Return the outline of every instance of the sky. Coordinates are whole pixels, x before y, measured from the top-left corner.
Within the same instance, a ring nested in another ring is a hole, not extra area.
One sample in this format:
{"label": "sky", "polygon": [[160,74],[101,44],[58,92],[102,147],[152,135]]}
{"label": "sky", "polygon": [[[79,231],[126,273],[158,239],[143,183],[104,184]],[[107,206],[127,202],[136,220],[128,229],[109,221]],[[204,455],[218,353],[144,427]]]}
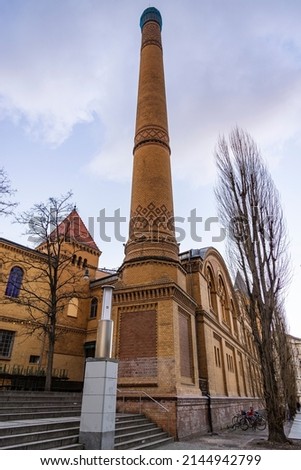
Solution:
{"label": "sky", "polygon": [[[0,167],[4,167],[16,191],[15,200],[19,202],[17,213],[30,209],[35,204],[73,191],[72,200],[101,250],[100,267],[117,268],[124,261],[123,243],[127,240],[130,203],[132,164],[141,34],[138,20],[146,7],[153,6],[160,10],[163,20],[162,34],[173,181],[174,211],[185,234],[180,240],[180,251],[212,245],[224,255],[224,241],[214,241],[220,234],[214,190],[217,175],[214,158],[214,149],[220,135],[227,135],[236,125],[249,132],[258,145],[280,195],[288,230],[292,272],[292,279],[286,295],[286,309],[289,331],[293,336],[301,337],[301,313],[299,304],[301,280],[300,208],[301,198],[301,53],[301,0],[155,0],[151,2],[138,0],[0,0]],[[0,237],[33,247],[21,227],[9,217],[0,220]],[[188,219],[198,217],[194,235]],[[123,217],[118,230],[111,219]]]}

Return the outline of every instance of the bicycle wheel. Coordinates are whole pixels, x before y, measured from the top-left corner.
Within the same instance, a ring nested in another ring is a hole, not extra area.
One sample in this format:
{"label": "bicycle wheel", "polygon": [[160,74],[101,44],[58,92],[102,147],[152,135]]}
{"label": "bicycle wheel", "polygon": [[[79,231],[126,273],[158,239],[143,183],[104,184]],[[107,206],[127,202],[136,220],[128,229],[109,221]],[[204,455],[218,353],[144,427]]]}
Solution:
{"label": "bicycle wheel", "polygon": [[232,427],[234,428],[239,427],[239,415],[234,415],[232,419]]}
{"label": "bicycle wheel", "polygon": [[259,419],[258,417],[255,424],[257,429],[260,430],[265,430],[267,425],[266,421],[263,417],[259,417]]}
{"label": "bicycle wheel", "polygon": [[239,424],[240,428],[244,431],[246,431],[249,427],[249,420],[245,417],[244,417],[240,419]]}

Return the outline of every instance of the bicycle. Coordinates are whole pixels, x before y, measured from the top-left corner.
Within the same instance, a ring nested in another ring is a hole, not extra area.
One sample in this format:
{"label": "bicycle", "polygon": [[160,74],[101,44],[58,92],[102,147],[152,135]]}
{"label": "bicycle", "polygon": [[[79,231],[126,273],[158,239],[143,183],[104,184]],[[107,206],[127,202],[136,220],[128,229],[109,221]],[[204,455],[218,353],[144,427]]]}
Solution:
{"label": "bicycle", "polygon": [[246,411],[242,410],[241,411],[237,413],[237,414],[233,416],[232,421],[232,426],[231,426],[233,429],[241,427],[240,426],[240,420],[246,415]]}
{"label": "bicycle", "polygon": [[261,431],[266,429],[267,423],[265,419],[259,412],[255,412],[255,414],[253,415],[248,415],[246,414],[239,422],[240,428],[245,432],[248,428],[252,428],[254,430],[256,430],[257,429]]}

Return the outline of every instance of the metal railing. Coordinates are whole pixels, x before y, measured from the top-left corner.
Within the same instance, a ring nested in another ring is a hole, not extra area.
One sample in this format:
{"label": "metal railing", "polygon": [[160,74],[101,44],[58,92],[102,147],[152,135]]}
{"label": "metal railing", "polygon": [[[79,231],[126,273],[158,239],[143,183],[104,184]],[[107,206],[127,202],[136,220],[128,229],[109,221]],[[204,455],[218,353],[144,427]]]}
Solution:
{"label": "metal railing", "polygon": [[[22,366],[24,365],[1,363],[0,361],[0,374],[6,374],[22,376],[46,376],[46,368],[38,365]],[[68,370],[64,369],[54,368],[52,371],[52,376],[58,378],[64,379],[68,379]]]}
{"label": "metal railing", "polygon": [[[148,394],[144,391],[138,391],[134,390],[128,391],[129,390],[125,391],[124,392],[117,388],[117,392],[127,394],[122,396],[122,400],[123,404],[125,404],[126,398],[131,398],[126,396],[129,395],[138,395],[139,401],[139,413],[142,414],[143,412],[143,397],[145,397],[149,400],[156,404],[163,413],[166,413],[167,428],[167,432],[170,433],[170,412],[167,408],[154,398]],[[125,409],[125,407],[122,408]]]}

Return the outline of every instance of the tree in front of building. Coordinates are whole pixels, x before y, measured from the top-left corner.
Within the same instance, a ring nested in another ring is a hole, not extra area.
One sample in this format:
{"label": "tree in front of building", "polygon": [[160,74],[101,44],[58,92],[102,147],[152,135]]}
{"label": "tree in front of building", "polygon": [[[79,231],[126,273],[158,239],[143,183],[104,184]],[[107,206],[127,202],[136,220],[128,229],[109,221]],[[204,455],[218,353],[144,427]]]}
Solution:
{"label": "tree in front of building", "polygon": [[51,386],[55,345],[58,335],[58,323],[70,303],[75,299],[87,297],[87,283],[83,280],[85,271],[76,269],[73,262],[78,249],[74,242],[76,238],[75,233],[77,229],[74,225],[79,221],[69,215],[75,212],[70,201],[73,193],[70,192],[58,198],[52,197],[45,203],[36,204],[29,210],[16,217],[18,223],[25,225],[29,240],[37,245],[36,251],[29,255],[26,251],[19,261],[23,271],[22,281],[18,285],[18,295],[13,295],[13,290],[17,288],[13,281],[8,283],[7,289],[11,288],[12,292],[6,292],[9,301],[13,301],[27,309],[29,321],[25,323],[28,334],[42,332],[47,341],[47,352],[45,390],[50,390]]}
{"label": "tree in front of building", "polygon": [[287,408],[296,402],[294,384],[295,382],[291,351],[288,343],[283,302],[285,289],[288,285],[290,274],[290,265],[288,252],[287,233],[279,195],[255,142],[247,132],[239,128],[234,128],[227,139],[223,136],[219,138],[216,150],[216,160],[218,172],[218,181],[215,189],[221,223],[228,228],[228,251],[232,266],[243,278],[246,289],[246,300],[245,305],[250,321],[262,371],[263,389],[269,427],[269,440],[280,442],[287,440],[284,431],[284,424]]}
{"label": "tree in front of building", "polygon": [[5,168],[0,168],[0,215],[11,215],[14,209],[17,205],[17,203],[16,202],[12,202],[11,198],[15,192],[11,187],[11,183],[4,169]]}

